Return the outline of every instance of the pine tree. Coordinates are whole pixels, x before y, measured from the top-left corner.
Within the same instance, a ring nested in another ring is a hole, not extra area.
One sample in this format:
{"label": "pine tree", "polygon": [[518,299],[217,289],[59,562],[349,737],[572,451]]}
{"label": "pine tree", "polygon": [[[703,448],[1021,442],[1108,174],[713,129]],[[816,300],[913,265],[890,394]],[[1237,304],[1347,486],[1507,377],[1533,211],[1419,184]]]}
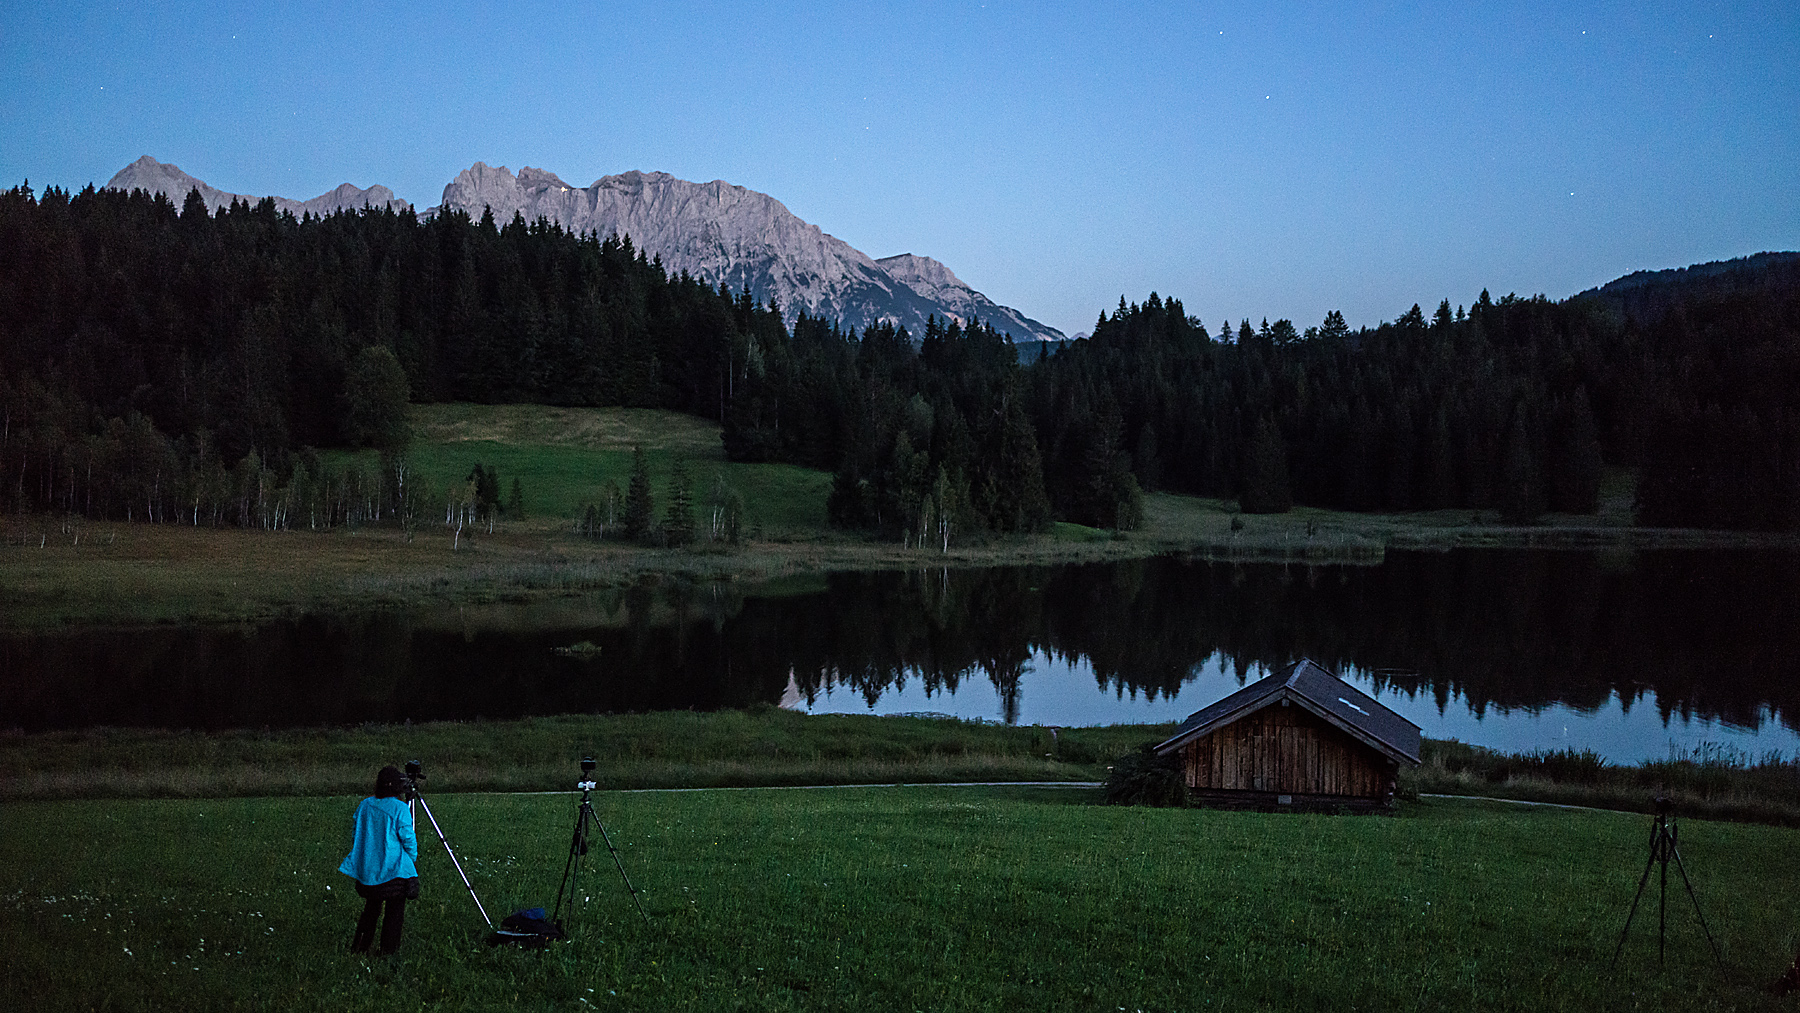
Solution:
{"label": "pine tree", "polygon": [[1044,529],[1050,521],[1050,508],[1045,489],[1042,461],[1030,422],[1016,393],[1009,393],[1004,410],[998,460],[991,478],[995,492],[990,522],[996,529],[1004,531],[1033,532]]}
{"label": "pine tree", "polygon": [[634,447],[632,468],[626,495],[623,521],[626,537],[644,543],[650,536],[654,520],[654,505],[646,454],[641,446]]}
{"label": "pine tree", "polygon": [[692,540],[695,530],[695,524],[689,475],[684,463],[678,460],[672,466],[669,482],[669,502],[664,524],[668,545],[684,545]]}
{"label": "pine tree", "polygon": [[1258,514],[1285,513],[1292,509],[1292,497],[1285,448],[1279,429],[1270,417],[1260,419],[1245,453],[1245,471],[1239,504],[1244,512]]}
{"label": "pine tree", "polygon": [[1598,510],[1600,481],[1603,467],[1598,429],[1584,391],[1577,391],[1572,403],[1564,411],[1559,437],[1553,445],[1549,495],[1550,508],[1559,512],[1591,514]]}
{"label": "pine tree", "polygon": [[1334,341],[1344,339],[1349,335],[1350,331],[1341,311],[1333,309],[1327,313],[1319,329],[1319,336],[1321,340]]}
{"label": "pine tree", "polygon": [[374,447],[389,452],[403,450],[411,440],[407,417],[409,385],[405,374],[392,352],[384,346],[376,345],[362,349],[351,368],[344,393],[344,434],[353,445]]}
{"label": "pine tree", "polygon": [[1546,506],[1541,463],[1530,426],[1522,406],[1516,413],[1507,438],[1503,468],[1503,485],[1500,506],[1503,518],[1512,523],[1525,523],[1533,521],[1542,514]]}

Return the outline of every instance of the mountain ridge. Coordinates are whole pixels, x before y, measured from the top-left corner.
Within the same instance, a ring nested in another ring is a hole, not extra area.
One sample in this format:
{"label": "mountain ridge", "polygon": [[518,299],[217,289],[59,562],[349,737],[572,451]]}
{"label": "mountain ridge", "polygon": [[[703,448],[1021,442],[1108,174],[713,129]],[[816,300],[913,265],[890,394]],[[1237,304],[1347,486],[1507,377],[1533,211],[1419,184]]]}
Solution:
{"label": "mountain ridge", "polygon": [[790,323],[800,310],[859,329],[888,322],[921,336],[929,316],[970,324],[977,318],[1021,340],[1063,340],[1062,332],[997,303],[965,284],[940,262],[908,253],[877,260],[798,217],[775,197],[718,179],[699,184],[666,173],[635,170],[603,177],[586,187],[573,187],[551,171],[525,166],[517,173],[478,161],[447,185],[436,211],[457,210],[475,217],[490,209],[497,221],[546,219],[574,232],[628,235],[639,248],[662,258],[665,269],[748,290],[760,300],[776,299]]}
{"label": "mountain ridge", "polygon": [[[179,206],[191,191],[198,189],[211,214],[237,200],[255,205],[261,197],[223,191],[183,171],[173,163],[163,163],[148,155],[144,155],[122,169],[110,179],[104,188],[128,191],[142,189],[152,194],[160,193]],[[319,216],[345,210],[361,210],[364,206],[402,211],[412,208],[411,204],[396,197],[390,188],[378,184],[363,189],[346,182],[320,196],[305,201],[273,196],[277,210],[290,212],[298,217],[308,213]]]}
{"label": "mountain ridge", "polygon": [[[905,328],[918,339],[933,316],[967,326],[978,319],[1022,342],[1063,341],[1065,334],[975,291],[938,260],[907,253],[877,260],[798,217],[775,197],[718,179],[698,184],[666,173],[634,170],[601,178],[586,187],[574,187],[549,170],[526,166],[518,172],[477,161],[446,184],[439,204],[422,215],[454,210],[478,218],[488,210],[501,225],[518,215],[527,221],[549,220],[572,232],[628,236],[639,249],[660,258],[671,275],[684,271],[709,283],[747,290],[759,301],[776,301],[790,325],[801,311],[861,331],[882,322]],[[106,188],[161,193],[177,204],[196,189],[212,213],[238,199],[253,204],[261,198],[219,189],[147,154],[114,174]],[[306,202],[274,196],[277,209],[298,215],[387,207],[399,212],[413,207],[382,185],[360,188],[347,183]]]}

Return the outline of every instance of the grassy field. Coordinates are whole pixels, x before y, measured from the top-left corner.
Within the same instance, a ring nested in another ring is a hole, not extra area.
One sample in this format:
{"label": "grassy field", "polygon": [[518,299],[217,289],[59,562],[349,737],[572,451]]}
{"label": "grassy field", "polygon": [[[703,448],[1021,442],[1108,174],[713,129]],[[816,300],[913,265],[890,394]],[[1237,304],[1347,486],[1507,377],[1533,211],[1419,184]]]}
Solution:
{"label": "grassy field", "polygon": [[[990,781],[1102,781],[1115,760],[1173,733],[1173,724],[1062,728],[1054,738],[1048,729],[925,717],[805,714],[764,706],[744,711],[555,716],[515,720],[258,731],[203,732],[106,728],[32,734],[0,734],[0,801],[325,795],[366,791],[373,769],[410,758],[424,761],[432,788],[456,792],[552,790],[572,785],[580,756],[596,757],[596,781],[608,789],[931,783]],[[1592,753],[1503,754],[1453,741],[1424,741],[1422,766],[1400,771],[1399,788],[1404,799],[1426,794],[1492,797],[1644,813],[1656,794],[1666,794],[1691,816],[1800,828],[1800,761],[1752,760],[1715,751],[1626,767],[1606,764]]]}
{"label": "grassy field", "polygon": [[[1595,517],[1552,516],[1527,527],[1502,525],[1492,513],[1442,511],[1395,515],[1341,513],[1305,507],[1279,516],[1243,516],[1230,501],[1158,493],[1146,496],[1146,525],[1139,531],[1118,534],[1059,522],[1041,536],[964,539],[945,553],[875,540],[825,525],[830,474],[784,465],[726,463],[715,427],[701,419],[664,411],[516,406],[433,405],[415,407],[414,473],[419,486],[443,495],[479,462],[497,471],[504,500],[515,477],[521,481],[527,516],[501,520],[494,533],[448,530],[429,521],[412,534],[381,525],[323,532],[214,529],[43,516],[0,516],[0,622],[16,629],[78,623],[235,622],[294,612],[541,598],[624,585],[652,571],[702,580],[760,581],[827,571],[1110,561],[1181,551],[1216,559],[1377,563],[1388,548],[1509,547],[1687,547],[1800,545],[1794,535],[1631,528],[1629,474],[1609,475],[1603,511]],[[718,477],[737,490],[746,504],[746,543],[657,549],[577,537],[573,522],[611,481],[625,488],[632,446],[645,446],[660,503],[672,463],[685,460],[702,503]],[[325,458],[341,465],[356,455],[333,452]]]}
{"label": "grassy field", "polygon": [[380,765],[420,758],[432,788],[451,791],[555,789],[575,783],[580,756],[596,757],[598,782],[605,788],[798,785],[995,780],[1101,780],[1111,759],[1171,733],[1172,724],[1065,729],[1055,741],[1048,730],[945,719],[802,714],[765,706],[752,711],[549,717],[500,722],[453,722],[355,728],[207,733],[124,729],[0,735],[0,800],[40,799],[300,795],[365,792]]}
{"label": "grassy field", "polygon": [[[825,528],[830,474],[783,464],[752,465],[727,462],[716,425],[692,416],[650,409],[587,409],[544,406],[451,404],[416,406],[413,418],[419,436],[411,455],[418,479],[437,491],[462,485],[476,462],[497,470],[503,499],[508,498],[515,477],[520,481],[527,517],[571,524],[588,504],[601,503],[609,481],[622,493],[628,486],[634,447],[644,447],[659,502],[665,496],[667,476],[678,460],[687,466],[697,503],[705,502],[718,480],[737,490],[745,502],[747,528],[766,535],[783,536]],[[327,461],[359,460],[372,471],[377,463],[373,453],[328,455]]]}
{"label": "grassy field", "polygon": [[[1667,964],[1656,964],[1654,910],[1641,910],[1619,969],[1607,967],[1644,861],[1646,823],[1641,817],[1449,803],[1409,803],[1395,819],[1098,807],[1090,792],[1063,789],[883,788],[601,794],[597,805],[653,922],[642,925],[605,853],[592,855],[571,940],[542,953],[484,946],[482,921],[433,837],[421,840],[424,897],[410,906],[403,951],[386,963],[343,953],[360,902],[334,868],[346,849],[352,798],[10,803],[0,810],[0,984],[14,1009],[1013,1010],[1749,1010],[1789,1008],[1760,991],[1794,954],[1795,831],[1687,821],[1681,847],[1725,964],[1716,968],[1684,894],[1671,895]],[[569,795],[440,795],[432,806],[491,914],[552,903],[565,859],[575,800]]]}

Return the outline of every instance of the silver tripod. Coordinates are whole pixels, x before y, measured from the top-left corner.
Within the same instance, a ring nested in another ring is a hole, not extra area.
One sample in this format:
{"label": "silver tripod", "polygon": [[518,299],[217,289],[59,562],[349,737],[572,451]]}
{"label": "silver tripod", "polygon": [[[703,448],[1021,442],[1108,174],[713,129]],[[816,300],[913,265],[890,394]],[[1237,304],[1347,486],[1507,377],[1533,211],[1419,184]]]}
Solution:
{"label": "silver tripod", "polygon": [[414,802],[424,811],[435,832],[478,909],[486,925],[492,930],[493,924],[456,856],[418,787],[418,782],[425,780],[420,761],[414,760],[406,763],[406,775],[409,781],[408,800],[409,812]]}

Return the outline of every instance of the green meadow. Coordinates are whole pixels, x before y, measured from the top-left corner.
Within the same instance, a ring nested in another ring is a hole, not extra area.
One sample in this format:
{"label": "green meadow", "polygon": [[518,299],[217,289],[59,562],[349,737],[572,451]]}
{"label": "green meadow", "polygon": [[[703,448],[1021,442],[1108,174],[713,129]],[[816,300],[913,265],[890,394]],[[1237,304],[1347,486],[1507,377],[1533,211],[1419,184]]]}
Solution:
{"label": "green meadow", "polygon": [[[668,476],[678,461],[687,467],[698,515],[719,481],[738,492],[745,505],[747,528],[774,536],[826,527],[825,505],[831,482],[830,474],[784,464],[739,464],[726,459],[717,426],[697,417],[662,410],[561,408],[552,406],[443,404],[414,406],[415,441],[408,456],[431,501],[443,500],[448,491],[461,488],[476,463],[497,471],[503,501],[509,499],[514,479],[520,483],[526,517],[575,521],[589,504],[602,504],[609,482],[622,495],[628,486],[634,447],[645,451],[659,512],[666,506]],[[372,471],[376,464],[374,453],[338,453],[325,456],[333,464],[356,460]]]}
{"label": "green meadow", "polygon": [[807,715],[764,705],[749,711],[547,716],[514,720],[216,732],[111,728],[0,735],[0,801],[38,799],[316,795],[365,792],[380,765],[420,759],[430,785],[460,792],[534,790],[572,785],[582,755],[596,758],[595,778],[604,789],[990,781],[1099,781],[1112,759],[1170,734],[1174,725],[1131,725],[1065,729],[1054,739],[1048,729],[922,717],[854,715]]}
{"label": "green meadow", "polygon": [[[14,802],[0,807],[0,983],[13,1009],[522,1010],[1531,1010],[1753,1010],[1789,1008],[1761,990],[1794,956],[1795,830],[1686,821],[1680,845],[1724,963],[1716,966],[1684,893],[1672,882],[1666,963],[1656,960],[1654,883],[1616,971],[1608,965],[1644,860],[1647,820],[1631,815],[1432,801],[1405,804],[1397,817],[1348,817],[1103,807],[1092,790],[914,787],[600,793],[596,804],[652,921],[642,924],[604,849],[589,855],[570,941],[541,952],[487,947],[481,918],[421,816],[423,898],[410,905],[403,951],[390,961],[343,953],[361,903],[338,872],[356,797]],[[563,794],[431,796],[432,807],[491,915],[552,903],[566,856],[576,799]]]}

